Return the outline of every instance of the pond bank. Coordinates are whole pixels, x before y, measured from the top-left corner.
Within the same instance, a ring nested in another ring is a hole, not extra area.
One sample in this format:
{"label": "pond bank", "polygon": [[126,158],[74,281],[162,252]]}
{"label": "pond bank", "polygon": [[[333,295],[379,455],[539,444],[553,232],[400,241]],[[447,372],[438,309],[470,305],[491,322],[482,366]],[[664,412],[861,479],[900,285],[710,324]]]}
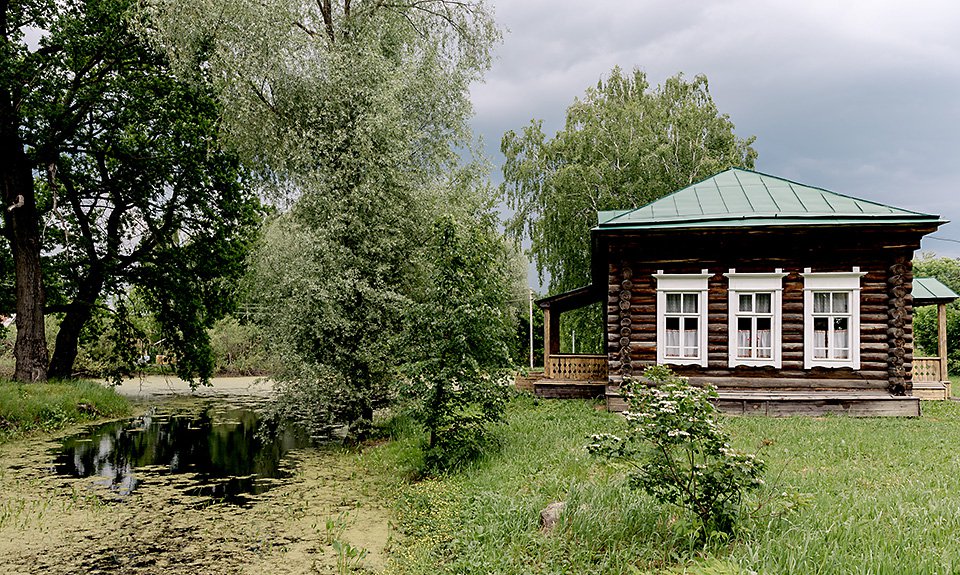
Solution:
{"label": "pond bank", "polygon": [[268,378],[258,377],[219,377],[211,378],[209,386],[202,386],[192,389],[189,383],[174,376],[150,375],[125,379],[115,389],[119,394],[134,400],[151,401],[157,399],[187,396],[209,398],[219,398],[228,400],[247,399],[267,400],[273,392],[273,384]]}
{"label": "pond bank", "polygon": [[[0,446],[0,573],[143,573],[186,574],[283,573],[338,572],[348,561],[373,570],[381,569],[390,535],[390,511],[381,494],[387,489],[385,480],[367,475],[358,454],[332,448],[305,448],[288,453],[286,462],[293,474],[264,493],[247,497],[245,507],[197,495],[190,495],[172,474],[144,473],[136,490],[123,498],[96,483],[96,478],[76,478],[57,475],[52,467],[60,439],[81,430],[74,427],[52,436],[38,436]],[[162,380],[136,385],[137,397],[148,404],[177,405],[216,402],[251,405],[266,398],[262,387],[245,379],[201,389],[197,398],[170,392],[177,384]]]}

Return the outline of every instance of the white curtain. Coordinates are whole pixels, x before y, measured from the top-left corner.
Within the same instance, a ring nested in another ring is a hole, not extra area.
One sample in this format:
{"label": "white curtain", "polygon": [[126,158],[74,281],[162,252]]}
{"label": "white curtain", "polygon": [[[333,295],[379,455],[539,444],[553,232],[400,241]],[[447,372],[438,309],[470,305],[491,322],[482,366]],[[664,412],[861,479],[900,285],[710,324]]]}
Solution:
{"label": "white curtain", "polygon": [[679,351],[680,345],[680,329],[666,329],[666,355],[668,356],[675,357],[680,355]]}
{"label": "white curtain", "polygon": [[835,354],[837,359],[844,359],[848,358],[849,352],[849,331],[846,329],[834,329],[834,344]]}
{"label": "white curtain", "polygon": [[698,332],[696,320],[692,320],[687,318],[685,326],[683,343],[684,347],[685,355],[690,356],[694,356],[698,355]]}
{"label": "white curtain", "polygon": [[738,351],[738,357],[744,358],[748,358],[752,356],[751,351],[751,330],[746,330],[742,329],[738,331],[737,337]]}
{"label": "white curtain", "polygon": [[772,345],[772,331],[769,329],[764,329],[762,330],[758,330],[757,337],[758,357],[767,358],[771,357]]}
{"label": "white curtain", "polygon": [[814,357],[819,358],[827,358],[827,330],[814,330]]}

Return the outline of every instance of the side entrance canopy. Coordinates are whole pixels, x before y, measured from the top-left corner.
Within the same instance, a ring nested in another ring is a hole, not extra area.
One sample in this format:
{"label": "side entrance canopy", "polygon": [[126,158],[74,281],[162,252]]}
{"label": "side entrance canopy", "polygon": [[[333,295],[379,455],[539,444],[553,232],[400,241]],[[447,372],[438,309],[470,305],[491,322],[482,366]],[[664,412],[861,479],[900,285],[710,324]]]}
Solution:
{"label": "side entrance canopy", "polygon": [[[955,292],[935,278],[914,278],[912,291],[914,308],[931,305],[937,305],[937,341],[937,356],[932,358],[914,358],[914,384],[921,380],[930,380],[943,383],[949,391],[949,384],[947,354],[947,330],[946,305],[960,298]],[[934,369],[924,365],[924,362],[934,363],[938,366]],[[933,371],[937,373],[926,373]]]}

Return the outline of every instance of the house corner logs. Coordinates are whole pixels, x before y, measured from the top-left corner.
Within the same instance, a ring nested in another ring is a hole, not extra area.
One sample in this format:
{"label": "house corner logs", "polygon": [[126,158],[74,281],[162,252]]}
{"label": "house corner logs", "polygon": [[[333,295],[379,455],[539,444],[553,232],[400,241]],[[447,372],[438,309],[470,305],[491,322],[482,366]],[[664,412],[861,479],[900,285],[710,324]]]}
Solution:
{"label": "house corner logs", "polygon": [[633,284],[632,279],[632,269],[627,266],[622,266],[622,281],[620,281],[617,306],[619,319],[619,337],[617,343],[620,380],[631,377],[633,373],[633,367],[631,359],[631,349],[630,338],[632,331],[631,327],[632,323],[631,306]]}
{"label": "house corner logs", "polygon": [[889,352],[888,359],[889,392],[894,395],[907,395],[912,389],[911,373],[912,357],[912,327],[910,321],[912,310],[912,265],[909,257],[898,256],[888,270],[887,288],[888,294],[888,327],[887,331]]}

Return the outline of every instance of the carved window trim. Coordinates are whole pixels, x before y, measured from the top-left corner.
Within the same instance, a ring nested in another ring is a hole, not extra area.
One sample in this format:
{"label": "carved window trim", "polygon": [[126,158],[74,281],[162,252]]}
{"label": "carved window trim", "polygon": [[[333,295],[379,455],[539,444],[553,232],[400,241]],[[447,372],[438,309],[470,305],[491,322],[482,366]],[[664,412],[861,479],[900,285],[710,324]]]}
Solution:
{"label": "carved window trim", "polygon": [[[770,366],[780,369],[782,365],[782,303],[783,279],[787,274],[778,268],[772,273],[739,273],[732,269],[724,275],[728,280],[728,363],[730,367],[741,366]],[[769,316],[771,320],[771,358],[747,358],[738,356],[738,323],[741,318],[755,318]],[[741,294],[770,294],[771,308],[769,314],[746,313],[740,312],[739,298]]]}
{"label": "carved window trim", "polygon": [[[856,267],[850,272],[812,272],[810,268],[805,268],[801,275],[804,279],[804,369],[816,367],[837,368],[849,367],[855,370],[860,370],[860,306],[861,278],[866,274]],[[848,335],[849,356],[845,358],[815,358],[815,333],[814,322],[816,317],[838,317],[849,318]],[[848,311],[835,314],[814,313],[815,293],[847,293]]]}
{"label": "carved window trim", "polygon": [[[666,274],[659,270],[652,276],[657,280],[656,310],[657,332],[657,364],[684,365],[699,365],[707,368],[708,356],[708,281],[712,274],[705,269],[699,274]],[[667,342],[666,324],[668,315],[675,316],[667,313],[667,294],[681,294],[694,295],[697,299],[697,309],[694,315],[676,313],[676,317],[696,317],[698,321],[697,340],[697,355],[687,357],[671,357],[666,354]]]}

